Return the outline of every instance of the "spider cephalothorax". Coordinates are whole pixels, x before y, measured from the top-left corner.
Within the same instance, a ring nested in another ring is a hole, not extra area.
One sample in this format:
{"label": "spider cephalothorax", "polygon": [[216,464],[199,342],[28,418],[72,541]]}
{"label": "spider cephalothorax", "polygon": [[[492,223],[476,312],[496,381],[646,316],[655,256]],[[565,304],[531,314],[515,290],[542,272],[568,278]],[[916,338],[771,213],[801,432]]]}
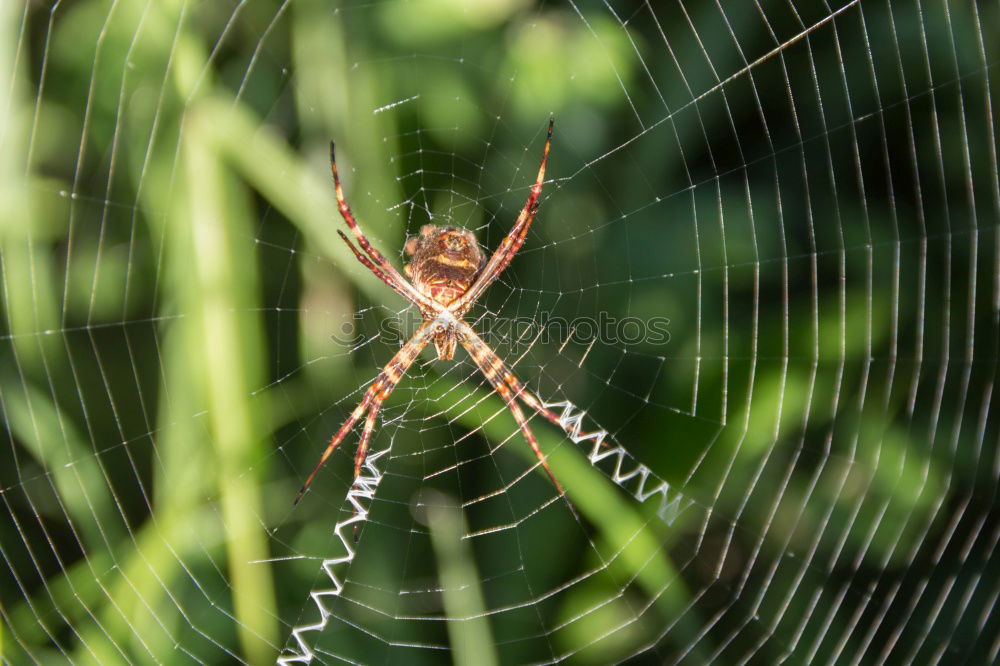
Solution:
{"label": "spider cephalothorax", "polygon": [[535,454],[560,494],[564,491],[551,471],[517,399],[555,424],[561,425],[559,416],[547,408],[515,377],[502,360],[462,318],[508,265],[523,244],[538,207],[554,123],[550,120],[540,168],[526,202],[512,228],[488,261],[470,231],[461,228],[426,225],[406,243],[404,250],[413,260],[403,269],[412,283],[396,270],[370,243],[356,222],[344,198],[331,142],[331,165],[339,211],[360,246],[360,251],[343,232],[337,231],[359,261],[390,287],[420,309],[424,321],[407,343],[401,347],[365,392],[361,400],[334,436],[296,497],[297,503],[322,465],[363,414],[367,414],[355,459],[354,476],[359,477],[380,407],[427,344],[435,344],[439,359],[451,360],[458,342],[464,347],[492,387],[501,395]]}
{"label": "spider cephalothorax", "polygon": [[[462,228],[448,226],[440,227],[428,224],[421,228],[419,235],[409,238],[404,247],[405,252],[412,257],[412,262],[404,266],[404,271],[412,280],[417,290],[442,306],[448,306],[467,291],[485,265],[486,257],[480,249],[472,232]],[[445,328],[433,337],[439,360],[449,360],[453,358],[457,340],[455,328]]]}

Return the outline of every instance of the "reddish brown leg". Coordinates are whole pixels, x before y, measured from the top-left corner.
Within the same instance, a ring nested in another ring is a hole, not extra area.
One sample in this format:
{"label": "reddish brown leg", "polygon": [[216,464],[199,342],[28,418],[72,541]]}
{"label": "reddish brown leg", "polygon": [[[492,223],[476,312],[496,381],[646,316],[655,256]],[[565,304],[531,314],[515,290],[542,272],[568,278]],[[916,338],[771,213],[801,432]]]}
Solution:
{"label": "reddish brown leg", "polygon": [[391,287],[411,301],[423,307],[430,307],[430,300],[414,288],[379,251],[374,248],[359,226],[344,197],[344,190],[340,184],[340,175],[337,171],[337,160],[332,141],[330,141],[330,170],[333,174],[333,188],[337,195],[337,208],[364,252],[369,256],[382,273],[380,274],[361,258],[361,254],[352,246],[351,249],[356,257]]}
{"label": "reddish brown leg", "polygon": [[546,141],[541,162],[535,182],[532,187],[524,207],[521,211],[514,225],[490,259],[478,278],[450,309],[459,316],[468,311],[485,290],[510,263],[525,241],[527,233],[538,209],[538,200],[541,193],[554,123],[554,119],[550,119]]}
{"label": "reddish brown leg", "polygon": [[384,401],[389,395],[399,380],[397,378],[395,381],[391,381],[389,385],[374,398],[364,425],[360,442],[355,458],[354,475],[355,481],[360,474],[362,466],[367,455],[369,445],[376,423],[377,415]]}
{"label": "reddish brown leg", "polygon": [[[431,300],[418,291],[389,263],[387,259],[373,247],[357,223],[348,205],[345,200],[335,159],[334,142],[330,142],[330,160],[339,212],[358,242],[364,252],[371,258],[371,262],[366,262],[367,256],[364,260],[361,254],[348,242],[356,257],[384,281],[409,300],[427,311],[435,311]],[[379,271],[372,267],[372,262],[378,267]]]}
{"label": "reddish brown leg", "polygon": [[529,391],[524,386],[510,371],[505,368],[504,380],[511,388],[515,396],[519,398],[535,411],[557,426],[563,428],[559,415],[545,407],[538,398]]}
{"label": "reddish brown leg", "polygon": [[529,445],[542,465],[559,494],[565,495],[564,489],[556,478],[549,465],[546,458],[541,450],[536,438],[531,430],[525,417],[517,402],[516,398],[507,385],[501,381],[494,379],[491,383],[504,400],[517,422]]}
{"label": "reddish brown leg", "polygon": [[371,405],[371,410],[367,418],[355,462],[355,480],[360,473],[379,407],[398,383],[406,371],[429,341],[428,332],[431,326],[425,322],[414,335],[396,354],[385,367],[365,393],[362,399],[334,436],[315,467],[306,480],[294,500],[294,504],[298,503],[322,466],[364,412]]}
{"label": "reddish brown leg", "polygon": [[293,505],[297,505],[322,466],[333,452],[371,402],[378,385],[378,379],[366,392],[362,399],[348,418],[333,437],[316,465],[303,484],[296,496]]}
{"label": "reddish brown leg", "polygon": [[504,376],[510,374],[498,356],[477,336],[461,335],[460,340],[486,378],[503,399],[513,415],[526,439],[560,495],[565,495],[565,491],[551,470],[546,459],[517,402],[517,397],[505,381]]}
{"label": "reddish brown leg", "polygon": [[[508,368],[495,352],[481,339],[469,325],[464,322],[460,322],[460,335],[471,339],[480,349],[480,353],[488,364],[501,368],[500,372],[504,381],[511,389],[515,397],[520,399],[532,409],[563,430],[569,432],[561,420],[561,416],[544,406],[540,399],[530,392]],[[602,441],[601,447],[609,447],[607,443]]]}
{"label": "reddish brown leg", "polygon": [[422,312],[426,312],[422,301],[415,301],[406,285],[397,284],[393,279],[372,263],[371,259],[360,252],[341,230],[337,231],[342,239],[348,246],[356,258],[367,268],[395,291],[409,301],[415,304]]}

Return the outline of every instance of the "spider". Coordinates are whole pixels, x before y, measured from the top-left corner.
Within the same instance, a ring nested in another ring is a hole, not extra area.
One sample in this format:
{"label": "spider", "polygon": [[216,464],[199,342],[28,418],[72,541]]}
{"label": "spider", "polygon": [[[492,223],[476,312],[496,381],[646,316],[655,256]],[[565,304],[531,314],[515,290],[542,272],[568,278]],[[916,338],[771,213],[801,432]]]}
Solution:
{"label": "spider", "polygon": [[413,362],[428,344],[434,343],[439,360],[452,360],[457,343],[464,347],[492,387],[503,399],[536,456],[560,495],[566,494],[552,471],[516,399],[559,426],[559,417],[525,388],[496,353],[481,339],[463,317],[509,264],[522,245],[538,208],[554,123],[550,118],[539,171],[526,202],[511,230],[488,261],[471,232],[461,227],[424,225],[417,236],[407,239],[403,252],[413,259],[403,268],[409,282],[370,243],[356,222],[343,194],[336,164],[334,142],[330,143],[330,163],[339,211],[360,247],[360,251],[342,231],[337,232],[358,260],[369,270],[420,310],[423,321],[411,338],[384,367],[346,420],[337,431],[295,498],[297,504],[325,462],[363,414],[367,413],[354,462],[354,479],[356,483],[364,462],[380,408]]}

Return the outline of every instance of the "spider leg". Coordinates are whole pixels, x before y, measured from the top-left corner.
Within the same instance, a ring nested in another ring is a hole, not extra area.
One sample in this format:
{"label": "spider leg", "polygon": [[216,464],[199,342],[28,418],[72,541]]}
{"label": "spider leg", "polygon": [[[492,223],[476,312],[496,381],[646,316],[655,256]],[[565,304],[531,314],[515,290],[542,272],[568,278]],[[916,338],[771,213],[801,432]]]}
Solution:
{"label": "spider leg", "polygon": [[463,321],[459,321],[458,326],[460,336],[470,339],[486,364],[498,367],[503,379],[514,393],[515,397],[519,398],[535,411],[560,428],[565,429],[560,419],[560,415],[545,407],[541,401],[525,387],[493,350],[481,339],[472,327]]}
{"label": "spider leg", "polygon": [[417,306],[423,312],[427,312],[423,299],[418,301],[411,293],[411,289],[406,289],[410,284],[400,285],[378,267],[372,263],[371,259],[360,252],[341,230],[337,230],[341,238],[348,246],[356,258],[367,268],[387,285],[406,299]]}
{"label": "spider leg", "polygon": [[560,428],[564,428],[559,415],[544,406],[539,399],[535,396],[519,381],[517,377],[507,370],[504,374],[504,379],[514,392],[515,396],[519,398],[535,411]]}
{"label": "spider leg", "polygon": [[292,504],[297,505],[319,471],[329,457],[370,404],[378,382],[376,381],[368,389],[359,403],[348,418],[333,437],[317,463],[298,492]]}
{"label": "spider leg", "polygon": [[510,263],[525,241],[527,233],[539,206],[538,200],[541,193],[554,124],[554,119],[550,118],[547,135],[542,158],[535,182],[532,187],[526,202],[511,230],[501,243],[475,281],[469,288],[450,308],[455,314],[461,315],[468,311],[489,285],[493,283],[499,275]]}
{"label": "spider leg", "polygon": [[355,462],[355,480],[360,473],[377,414],[382,402],[386,399],[424,347],[430,342],[430,333],[434,328],[425,322],[410,339],[394,356],[375,379],[351,414],[338,430],[296,496],[293,505],[298,503],[322,466],[365,411],[371,407],[365,425]]}
{"label": "spider leg", "polygon": [[354,475],[355,481],[360,474],[374,429],[376,422],[377,415],[383,403],[389,396],[422,349],[430,342],[429,338],[415,341],[416,335],[409,343],[402,348],[384,369],[380,375],[384,380],[383,386],[375,393],[364,425],[360,442],[355,458]]}
{"label": "spider leg", "polygon": [[542,465],[559,494],[565,496],[565,491],[553,473],[517,401],[517,397],[506,380],[508,376],[513,377],[500,358],[476,334],[468,335],[471,329],[465,325],[460,336],[460,340],[483,374],[493,387],[501,396],[517,422],[529,445]]}
{"label": "spider leg", "polygon": [[[433,302],[414,288],[388,261],[380,252],[373,247],[357,223],[344,197],[335,158],[334,142],[330,141],[330,160],[339,212],[358,242],[362,250],[371,258],[370,262],[348,242],[356,257],[384,281],[406,298],[426,311],[436,311]],[[381,273],[372,268],[372,262],[380,269]],[[346,237],[341,234],[346,241]]]}

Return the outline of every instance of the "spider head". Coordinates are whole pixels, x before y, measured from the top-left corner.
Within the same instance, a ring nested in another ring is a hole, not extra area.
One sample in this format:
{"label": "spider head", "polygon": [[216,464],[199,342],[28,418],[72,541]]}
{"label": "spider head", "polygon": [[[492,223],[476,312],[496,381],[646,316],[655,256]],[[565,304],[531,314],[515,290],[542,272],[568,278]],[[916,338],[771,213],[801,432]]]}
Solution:
{"label": "spider head", "polygon": [[485,257],[472,232],[460,227],[423,225],[418,236],[409,238],[403,250],[412,257],[411,263],[405,266],[405,272],[412,280],[417,289],[442,305],[447,305],[465,293],[478,275],[485,261]]}
{"label": "spider head", "polygon": [[433,340],[438,356],[438,360],[450,360],[453,358],[457,342],[457,336],[453,330],[445,330],[435,335]]}

